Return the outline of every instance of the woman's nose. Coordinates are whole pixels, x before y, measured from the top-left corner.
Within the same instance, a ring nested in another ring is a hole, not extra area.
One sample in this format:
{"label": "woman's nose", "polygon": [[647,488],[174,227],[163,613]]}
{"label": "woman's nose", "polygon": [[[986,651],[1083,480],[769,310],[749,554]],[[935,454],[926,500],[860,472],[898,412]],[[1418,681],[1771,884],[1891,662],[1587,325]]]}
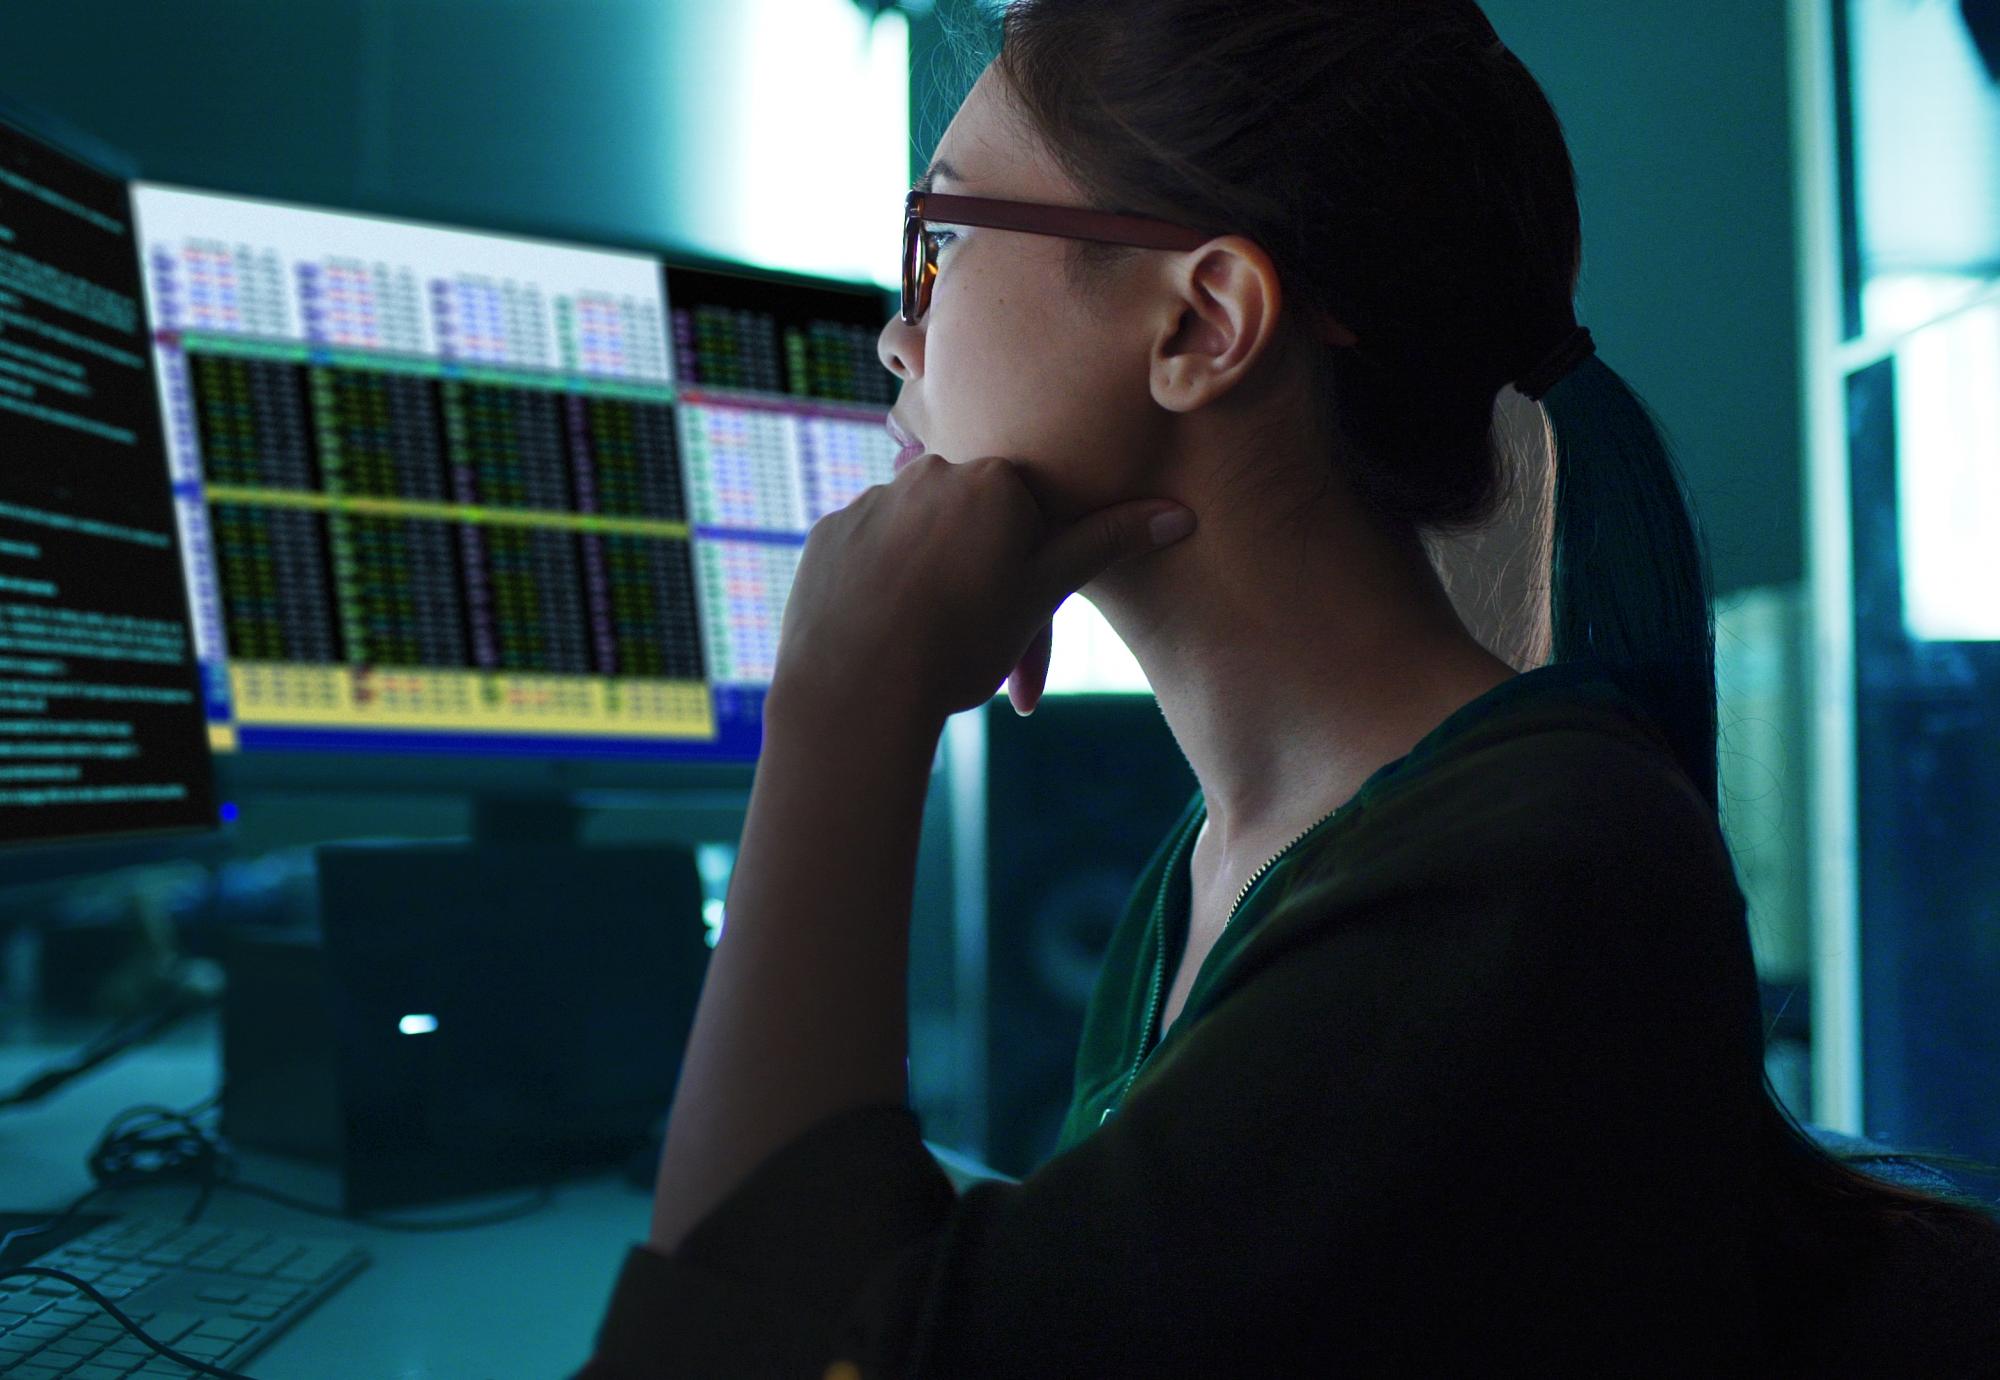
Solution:
{"label": "woman's nose", "polygon": [[885,368],[901,379],[909,381],[921,373],[923,340],[921,330],[903,321],[900,314],[891,317],[878,338],[878,355]]}

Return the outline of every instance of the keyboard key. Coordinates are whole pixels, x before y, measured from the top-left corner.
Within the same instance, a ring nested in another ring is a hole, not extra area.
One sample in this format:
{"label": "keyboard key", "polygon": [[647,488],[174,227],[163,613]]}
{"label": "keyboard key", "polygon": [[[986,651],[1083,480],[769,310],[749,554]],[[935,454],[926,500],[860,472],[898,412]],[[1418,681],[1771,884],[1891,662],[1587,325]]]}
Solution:
{"label": "keyboard key", "polygon": [[63,1370],[34,1363],[30,1363],[8,1370],[7,1374],[10,1380],[53,1380],[65,1374]]}
{"label": "keyboard key", "polygon": [[122,1239],[115,1243],[100,1248],[97,1254],[103,1258],[113,1260],[128,1260],[140,1257],[161,1246],[170,1238],[171,1232],[148,1231]]}
{"label": "keyboard key", "polygon": [[241,1287],[227,1283],[218,1283],[204,1286],[197,1294],[197,1298],[202,1301],[233,1304],[243,1302],[248,1296],[248,1291]]}
{"label": "keyboard key", "polygon": [[252,1253],[233,1265],[232,1272],[251,1277],[269,1277],[301,1252],[284,1246]]}
{"label": "keyboard key", "polygon": [[91,1361],[71,1372],[65,1380],[122,1380],[129,1372],[125,1366],[113,1364],[108,1365],[100,1361]]}
{"label": "keyboard key", "polygon": [[283,1307],[248,1303],[238,1305],[231,1310],[231,1316],[244,1319],[267,1320],[274,1318],[284,1311]]}
{"label": "keyboard key", "polygon": [[72,1335],[49,1341],[43,1348],[44,1356],[64,1355],[86,1357],[93,1355],[103,1347],[104,1343],[103,1339],[88,1339]]}
{"label": "keyboard key", "polygon": [[31,1338],[40,1341],[52,1340],[65,1334],[68,1330],[68,1324],[43,1322],[39,1318],[13,1327],[7,1335],[15,1337]]}
{"label": "keyboard key", "polygon": [[202,1320],[200,1315],[175,1311],[157,1313],[152,1319],[144,1324],[146,1332],[158,1342],[171,1344],[195,1328]]}
{"label": "keyboard key", "polygon": [[123,1327],[108,1318],[102,1321],[86,1323],[75,1330],[71,1335],[87,1340],[94,1340],[106,1343],[128,1335]]}
{"label": "keyboard key", "polygon": [[225,1250],[188,1257],[181,1268],[209,1272],[223,1272],[232,1270],[238,1252]]}
{"label": "keyboard key", "polygon": [[22,1356],[34,1351],[41,1347],[46,1339],[21,1337],[15,1333],[0,1335],[0,1362],[5,1362],[6,1358]]}
{"label": "keyboard key", "polygon": [[218,1338],[232,1342],[242,1340],[259,1331],[252,1323],[227,1318],[211,1318],[195,1329],[194,1335]]}
{"label": "keyboard key", "polygon": [[235,1345],[232,1340],[195,1334],[187,1336],[175,1343],[175,1349],[189,1356],[204,1360],[212,1360],[225,1354]]}

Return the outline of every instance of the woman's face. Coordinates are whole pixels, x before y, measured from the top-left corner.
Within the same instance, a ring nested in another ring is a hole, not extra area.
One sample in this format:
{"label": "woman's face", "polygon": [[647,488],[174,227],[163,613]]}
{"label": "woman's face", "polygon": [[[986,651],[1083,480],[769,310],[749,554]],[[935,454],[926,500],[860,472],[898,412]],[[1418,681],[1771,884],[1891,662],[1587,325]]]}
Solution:
{"label": "woman's face", "polygon": [[[879,356],[904,383],[893,414],[906,433],[954,463],[996,454],[1022,462],[1027,483],[1051,520],[1064,520],[1128,498],[1153,496],[1143,488],[1170,414],[1155,404],[1149,390],[1149,358],[1155,330],[1166,321],[1161,294],[1142,291],[1134,274],[1122,274],[1087,302],[1065,279],[1064,264],[1071,242],[1057,237],[939,223],[938,269],[926,315],[914,326],[893,318],[880,335]],[[1082,207],[1087,199],[1056,166],[1014,108],[997,72],[991,66],[980,77],[939,142],[933,166],[936,191]]]}

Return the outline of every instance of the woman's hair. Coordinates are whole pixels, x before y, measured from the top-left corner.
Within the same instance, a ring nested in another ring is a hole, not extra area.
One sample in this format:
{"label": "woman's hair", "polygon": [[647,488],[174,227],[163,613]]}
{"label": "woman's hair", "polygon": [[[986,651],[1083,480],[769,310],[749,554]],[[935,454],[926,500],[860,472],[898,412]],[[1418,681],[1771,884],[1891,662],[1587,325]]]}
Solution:
{"label": "woman's hair", "polygon": [[[1550,100],[1472,0],[1014,0],[1003,15],[997,69],[1017,107],[1066,173],[1098,207],[1248,237],[1269,252],[1285,290],[1290,329],[1306,342],[1313,313],[1326,312],[1359,336],[1352,349],[1315,345],[1318,411],[1330,444],[1329,471],[1385,519],[1425,534],[1464,532],[1489,520],[1506,489],[1495,417],[1499,391],[1547,356],[1570,332],[1581,262],[1581,220],[1572,161]],[[1680,764],[1712,811],[1718,803],[1713,617],[1706,548],[1658,418],[1609,364],[1588,356],[1542,400],[1555,446],[1554,532],[1549,590],[1553,660],[1593,657],[1657,717]],[[2000,1239],[2000,1214],[1974,1195],[1900,1187],[1863,1173],[1810,1137],[1764,1075],[1759,1143],[1768,1180],[1826,1224],[1867,1230],[1903,1227]],[[1067,264],[1072,283],[1088,292],[1130,251],[1076,241]],[[1990,1171],[1979,1162],[1940,1155],[1928,1157]]]}

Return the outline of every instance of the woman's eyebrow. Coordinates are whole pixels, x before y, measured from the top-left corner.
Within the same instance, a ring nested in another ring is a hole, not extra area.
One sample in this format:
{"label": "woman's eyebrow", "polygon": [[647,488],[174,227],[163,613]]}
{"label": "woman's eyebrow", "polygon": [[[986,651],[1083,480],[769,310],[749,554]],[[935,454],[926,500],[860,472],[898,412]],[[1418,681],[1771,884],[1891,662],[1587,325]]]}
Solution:
{"label": "woman's eyebrow", "polygon": [[913,185],[913,190],[922,193],[928,193],[933,190],[933,180],[940,177],[956,181],[964,181],[962,177],[948,160],[938,159],[932,163],[927,171],[919,177]]}

